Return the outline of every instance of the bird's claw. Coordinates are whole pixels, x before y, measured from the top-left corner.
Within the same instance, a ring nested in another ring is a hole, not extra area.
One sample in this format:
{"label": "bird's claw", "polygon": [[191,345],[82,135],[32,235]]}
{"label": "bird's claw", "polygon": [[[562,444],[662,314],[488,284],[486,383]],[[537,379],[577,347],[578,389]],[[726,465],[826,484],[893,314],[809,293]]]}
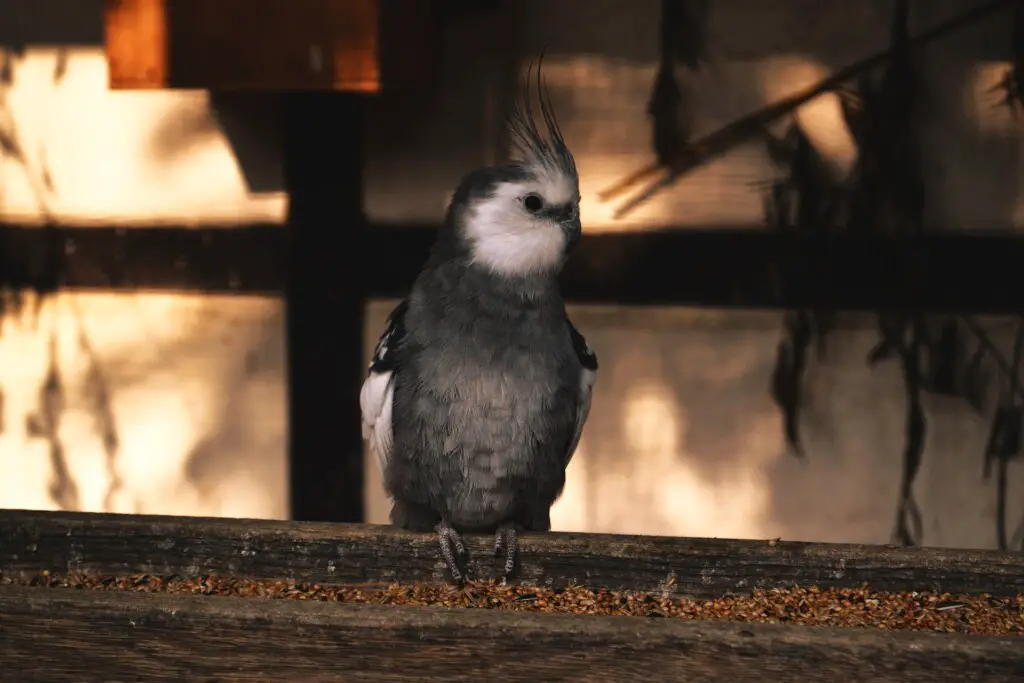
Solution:
{"label": "bird's claw", "polygon": [[496,557],[501,556],[504,552],[505,560],[502,582],[507,582],[515,571],[518,552],[518,546],[517,529],[513,526],[504,526],[498,528],[495,535],[495,541],[494,554]]}
{"label": "bird's claw", "polygon": [[460,585],[465,582],[465,567],[466,551],[464,543],[458,532],[448,522],[441,522],[436,528],[439,537],[440,553],[453,579]]}

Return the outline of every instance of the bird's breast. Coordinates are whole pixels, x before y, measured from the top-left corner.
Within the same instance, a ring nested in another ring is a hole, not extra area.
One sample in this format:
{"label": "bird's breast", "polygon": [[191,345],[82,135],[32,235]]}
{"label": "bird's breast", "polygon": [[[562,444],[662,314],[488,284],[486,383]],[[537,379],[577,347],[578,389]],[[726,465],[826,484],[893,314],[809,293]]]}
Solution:
{"label": "bird's breast", "polygon": [[539,407],[546,403],[546,396],[557,390],[558,372],[556,365],[541,355],[505,349],[491,354],[485,354],[478,348],[462,354],[444,354],[423,368],[423,384],[433,393],[450,401],[476,406],[481,410],[497,413],[527,410],[531,407]]}

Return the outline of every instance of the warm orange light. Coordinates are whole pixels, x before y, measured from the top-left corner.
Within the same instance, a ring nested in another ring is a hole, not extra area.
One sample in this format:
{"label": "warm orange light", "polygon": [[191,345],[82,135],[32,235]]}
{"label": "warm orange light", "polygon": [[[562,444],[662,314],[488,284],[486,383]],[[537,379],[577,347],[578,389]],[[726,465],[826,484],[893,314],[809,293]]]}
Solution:
{"label": "warm orange light", "polygon": [[[90,511],[269,517],[287,517],[284,343],[280,300],[273,298],[116,293],[60,294],[45,301],[38,321],[6,319],[0,342],[0,388],[3,392],[3,428],[0,445],[0,507],[55,509],[59,504]],[[102,49],[68,48],[66,70],[56,79],[59,49],[33,48],[14,60],[14,82],[0,93],[0,123],[26,153],[24,162],[0,156],[0,216],[26,222],[41,221],[46,211],[60,222],[79,224],[122,222],[127,224],[280,221],[284,215],[284,193],[250,196],[230,148],[211,115],[206,92],[110,92]],[[47,441],[29,431],[25,418],[38,410],[40,388],[48,372],[50,341],[53,337],[63,396],[57,432],[68,477],[56,500],[50,488],[57,474]],[[118,442],[109,451],[97,427],[97,381],[102,382]]]}

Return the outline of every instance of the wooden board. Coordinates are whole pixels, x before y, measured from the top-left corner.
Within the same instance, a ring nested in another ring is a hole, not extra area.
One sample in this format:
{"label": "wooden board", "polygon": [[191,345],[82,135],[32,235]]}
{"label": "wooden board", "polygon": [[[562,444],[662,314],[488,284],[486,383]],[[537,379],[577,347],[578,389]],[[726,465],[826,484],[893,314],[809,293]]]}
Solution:
{"label": "wooden board", "polygon": [[107,0],[105,6],[105,46],[108,62],[110,87],[117,89],[161,88],[167,85],[169,77],[165,0]]}
{"label": "wooden board", "polygon": [[285,319],[288,386],[287,415],[290,518],[305,521],[355,522],[364,520],[364,447],[360,418],[359,387],[365,379],[365,366],[356,360],[364,357],[365,253],[359,246],[367,227],[363,217],[363,124],[365,116],[362,97],[317,92],[288,94],[284,99],[284,173],[289,197],[286,247],[288,276],[285,282]]}
{"label": "wooden board", "polygon": [[[563,297],[572,303],[634,305],[678,305],[723,308],[792,308],[819,304],[839,310],[900,310],[909,307],[932,311],[1015,314],[1024,309],[1024,289],[1016,285],[1017,264],[1024,261],[1024,239],[1010,235],[936,234],[915,241],[838,235],[820,239],[781,238],[764,230],[679,228],[671,231],[585,235],[569,259],[562,279]],[[284,291],[287,266],[287,231],[279,224],[250,224],[219,227],[119,225],[41,227],[0,221],[0,241],[19,257],[6,275],[11,286],[48,286],[52,282],[75,291],[174,291],[270,295]],[[404,297],[429,251],[437,225],[373,225],[364,231],[362,253],[389,254],[363,273],[365,291],[373,298]],[[916,271],[899,266],[911,262],[928,264],[928,269]]]}
{"label": "wooden board", "polygon": [[[258,579],[289,579],[329,584],[410,582],[445,580],[435,535],[400,532],[387,526],[0,510],[0,571],[7,573],[74,570],[105,574],[142,573],[191,577],[210,573]],[[983,551],[718,539],[698,539],[588,534],[551,533],[524,535],[521,543],[522,583],[562,587],[572,584],[614,590],[661,591],[696,597],[715,597],[773,587],[810,586],[858,587],[867,581],[876,590],[907,591],[919,590],[1010,595],[1024,593],[1024,555]],[[493,556],[492,536],[467,536],[471,579],[497,578],[500,563]]]}
{"label": "wooden board", "polygon": [[328,90],[369,93],[380,90],[378,0],[208,0],[105,0],[105,30],[111,89],[153,89],[176,88],[283,90],[301,89]]}
{"label": "wooden board", "polygon": [[225,597],[178,596],[0,587],[0,663],[6,680],[80,683],[137,680],[153,683],[187,681],[277,682],[282,681],[483,681],[679,681],[854,682],[881,683],[912,680],[1017,681],[1024,666],[1024,650],[1019,637],[992,637],[652,619],[637,617],[556,615],[485,610],[338,604]]}

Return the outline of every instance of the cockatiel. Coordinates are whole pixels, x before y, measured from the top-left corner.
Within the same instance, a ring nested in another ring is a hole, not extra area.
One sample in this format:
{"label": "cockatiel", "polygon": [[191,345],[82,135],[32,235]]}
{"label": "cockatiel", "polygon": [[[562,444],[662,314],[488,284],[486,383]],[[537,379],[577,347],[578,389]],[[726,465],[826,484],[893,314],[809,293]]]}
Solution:
{"label": "cockatiel", "polygon": [[456,582],[464,582],[466,551],[459,532],[494,532],[496,557],[504,554],[504,577],[514,574],[517,557],[517,531],[549,531],[550,509],[564,488],[566,468],[576,449],[589,412],[598,363],[585,339],[569,320],[557,281],[567,253],[581,236],[578,177],[575,161],[563,138],[537,67],[539,112],[548,137],[542,137],[530,100],[530,74],[526,80],[525,95],[510,117],[509,128],[520,154],[516,162],[471,171],[458,185],[430,255],[406,299],[395,308],[376,347],[360,397],[363,431],[382,473],[385,491],[392,500],[391,524],[407,530],[438,532],[441,555]]}

